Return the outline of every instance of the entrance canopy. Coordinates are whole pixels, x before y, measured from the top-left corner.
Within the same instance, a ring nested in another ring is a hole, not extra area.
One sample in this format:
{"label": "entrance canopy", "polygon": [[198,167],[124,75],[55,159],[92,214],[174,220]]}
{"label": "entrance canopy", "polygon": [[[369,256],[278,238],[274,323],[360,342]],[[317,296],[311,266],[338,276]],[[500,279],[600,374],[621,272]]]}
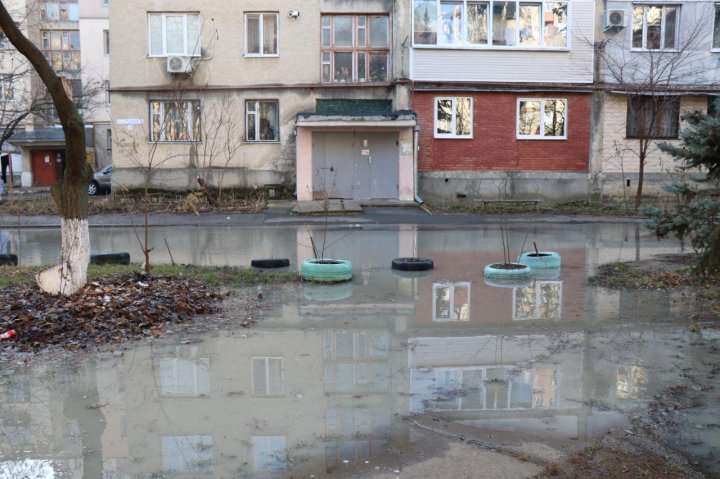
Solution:
{"label": "entrance canopy", "polygon": [[395,199],[410,201],[415,197],[414,176],[416,114],[408,110],[382,113],[298,113],[296,120],[297,137],[296,160],[297,182],[297,199],[303,201],[323,198],[370,199]]}

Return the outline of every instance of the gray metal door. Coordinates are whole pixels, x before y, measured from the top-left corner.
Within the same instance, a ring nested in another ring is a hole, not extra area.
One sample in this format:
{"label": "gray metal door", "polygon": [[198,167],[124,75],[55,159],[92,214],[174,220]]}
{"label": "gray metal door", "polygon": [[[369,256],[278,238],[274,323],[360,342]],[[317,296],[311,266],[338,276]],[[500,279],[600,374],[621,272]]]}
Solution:
{"label": "gray metal door", "polygon": [[398,134],[394,132],[388,133],[364,132],[315,132],[313,136],[313,192],[322,192],[330,198],[344,198],[359,199],[382,198],[398,198],[399,161]]}
{"label": "gray metal door", "polygon": [[312,156],[313,170],[313,192],[325,195],[329,198],[344,198],[349,199],[353,198],[353,179],[354,175],[353,148],[354,133],[350,132],[313,132],[313,152]]}

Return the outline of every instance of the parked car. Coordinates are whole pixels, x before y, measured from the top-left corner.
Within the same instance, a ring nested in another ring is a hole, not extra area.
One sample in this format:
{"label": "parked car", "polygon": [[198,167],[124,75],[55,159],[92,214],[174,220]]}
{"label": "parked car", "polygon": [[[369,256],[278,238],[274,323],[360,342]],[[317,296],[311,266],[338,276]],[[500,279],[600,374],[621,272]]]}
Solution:
{"label": "parked car", "polygon": [[104,168],[98,172],[94,174],[92,182],[88,186],[88,195],[94,196],[102,192],[110,192],[111,188],[111,183],[112,165],[111,165]]}

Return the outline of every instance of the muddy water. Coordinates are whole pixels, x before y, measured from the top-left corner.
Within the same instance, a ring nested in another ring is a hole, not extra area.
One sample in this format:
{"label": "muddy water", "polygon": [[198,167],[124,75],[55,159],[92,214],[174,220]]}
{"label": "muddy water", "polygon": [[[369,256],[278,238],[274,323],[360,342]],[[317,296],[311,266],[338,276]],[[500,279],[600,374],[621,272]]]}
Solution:
{"label": "muddy water", "polygon": [[[697,457],[707,470],[715,469],[719,445],[717,397],[720,337],[713,331],[692,326],[681,295],[614,292],[586,286],[587,275],[600,263],[678,251],[674,242],[657,242],[632,225],[574,225],[552,226],[514,225],[511,234],[511,248],[518,251],[523,241],[562,253],[563,267],[526,283],[497,286],[484,282],[482,266],[503,259],[498,228],[418,229],[411,227],[330,231],[326,239],[329,254],[354,260],[356,274],[351,282],[334,286],[305,284],[258,288],[266,307],[257,328],[232,330],[211,327],[203,334],[183,332],[109,352],[38,357],[8,356],[0,357],[0,478],[33,477],[135,478],[140,477],[365,477],[377,474],[400,476],[409,465],[444,452],[443,439],[454,434],[524,451],[542,443],[546,461],[613,428],[622,430],[639,420],[647,420],[647,407],[665,388],[686,385],[699,407],[657,412],[656,430],[679,448]],[[305,228],[266,229],[154,230],[154,239],[172,244],[175,261],[205,264],[247,264],[252,257],[290,257],[292,266],[309,254],[309,237]],[[400,274],[389,269],[390,259],[399,256],[428,256],[437,266],[432,273]],[[97,248],[133,248],[128,232],[99,230],[94,233]],[[42,255],[28,255],[47,240],[27,230],[17,243],[28,262],[50,262]],[[225,317],[242,314],[230,308]],[[323,231],[315,231],[317,244]]]}

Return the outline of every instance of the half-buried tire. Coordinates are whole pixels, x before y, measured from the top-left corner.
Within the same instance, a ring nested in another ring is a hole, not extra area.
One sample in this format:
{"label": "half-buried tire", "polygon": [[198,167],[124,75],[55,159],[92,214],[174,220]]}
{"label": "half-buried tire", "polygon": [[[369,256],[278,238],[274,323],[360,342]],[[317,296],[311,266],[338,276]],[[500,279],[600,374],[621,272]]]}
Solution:
{"label": "half-buried tire", "polygon": [[99,254],[91,255],[89,263],[99,265],[109,264],[130,265],[130,254],[126,252],[121,253],[117,253]]}
{"label": "half-buried tire", "polygon": [[433,269],[434,265],[431,259],[419,257],[405,257],[401,258],[396,258],[392,260],[392,269],[404,271],[424,271]]}
{"label": "half-buried tire", "polygon": [[286,267],[290,265],[289,259],[285,258],[271,258],[267,259],[255,259],[251,260],[251,266],[258,268],[277,268]]}

